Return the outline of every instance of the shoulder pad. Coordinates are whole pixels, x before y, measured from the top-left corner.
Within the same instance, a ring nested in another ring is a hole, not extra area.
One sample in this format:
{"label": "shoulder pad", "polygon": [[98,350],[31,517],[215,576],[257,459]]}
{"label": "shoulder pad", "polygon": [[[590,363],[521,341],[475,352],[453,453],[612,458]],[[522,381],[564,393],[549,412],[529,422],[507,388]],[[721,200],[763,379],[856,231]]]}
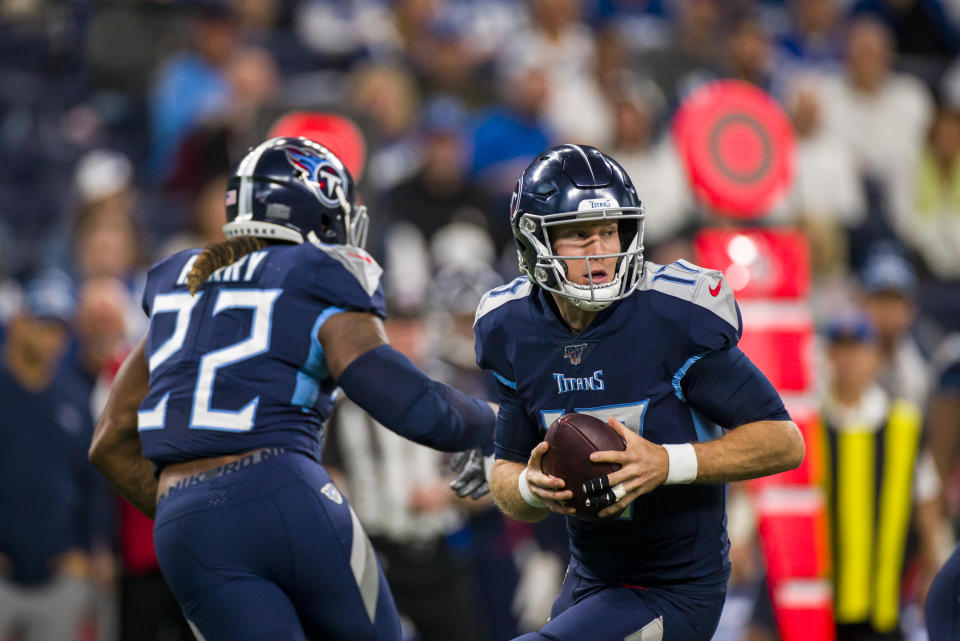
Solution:
{"label": "shoulder pad", "polygon": [[667,265],[659,265],[646,261],[643,278],[638,289],[657,291],[692,303],[711,312],[728,323],[739,333],[741,329],[740,324],[740,317],[733,292],[721,271],[703,268],[684,260],[679,260]]}
{"label": "shoulder pad", "polygon": [[485,294],[478,305],[475,317],[475,324],[480,318],[507,303],[514,300],[518,300],[526,297],[532,292],[532,284],[524,275],[507,284],[493,289]]}
{"label": "shoulder pad", "polygon": [[365,250],[347,245],[321,243],[312,231],[308,236],[309,243],[343,266],[356,280],[368,296],[373,296],[378,289],[383,271],[379,265]]}

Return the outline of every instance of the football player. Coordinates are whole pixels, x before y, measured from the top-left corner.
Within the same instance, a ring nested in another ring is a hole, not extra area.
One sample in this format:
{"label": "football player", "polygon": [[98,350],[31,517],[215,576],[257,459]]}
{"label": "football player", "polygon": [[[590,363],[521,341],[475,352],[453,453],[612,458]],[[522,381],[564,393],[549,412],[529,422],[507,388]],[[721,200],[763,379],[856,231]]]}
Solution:
{"label": "football player", "polygon": [[798,466],[804,457],[804,441],[772,385],[736,346],[742,330],[739,309],[722,274],[682,260],[662,266],[643,261],[643,209],[630,179],[617,162],[590,146],[564,145],[543,152],[521,175],[512,198],[510,217],[524,276],[487,294],[478,307],[475,324],[477,360],[499,380],[499,402],[491,491],[504,513],[533,522],[553,511],[572,516],[571,489],[541,471],[541,460],[549,445],[541,440],[551,422],[568,412],[585,412],[608,422],[624,439],[627,450],[591,453],[591,460],[621,464],[621,470],[585,484],[589,501],[604,506],[599,523],[568,517],[572,559],[550,619],[541,631],[519,637],[524,641],[710,640],[720,616],[730,567],[725,522],[725,483],[779,472]]}
{"label": "football player", "polygon": [[[960,464],[960,334],[945,342],[944,349],[948,359],[946,365],[940,371],[935,392],[931,401],[928,422],[930,449],[936,462],[940,477],[945,482],[956,477],[957,468]],[[958,545],[934,578],[927,594],[925,606],[926,626],[930,641],[960,641],[960,545]]]}
{"label": "football player", "polygon": [[489,405],[427,378],[410,361],[389,346],[383,330],[384,304],[380,268],[363,249],[367,220],[365,208],[356,205],[354,181],[339,159],[322,146],[303,138],[273,138],[246,154],[227,183],[225,241],[202,250],[186,250],[161,261],[149,271],[143,301],[151,327],[119,371],[90,450],[90,459],[133,504],[155,520],[154,536],[160,568],[199,638],[208,640],[304,640],[306,636],[358,640],[400,640],[398,616],[374,552],[354,513],[319,462],[321,425],[333,408],[337,387],[384,425],[419,443],[452,452],[491,440],[495,416]]}

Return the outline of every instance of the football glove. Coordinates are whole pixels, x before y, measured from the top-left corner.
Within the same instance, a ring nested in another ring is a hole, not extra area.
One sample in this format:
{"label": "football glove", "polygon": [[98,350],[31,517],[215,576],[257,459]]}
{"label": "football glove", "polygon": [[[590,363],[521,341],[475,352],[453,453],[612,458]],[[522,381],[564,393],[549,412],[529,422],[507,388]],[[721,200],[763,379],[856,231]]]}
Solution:
{"label": "football glove", "polygon": [[469,497],[475,500],[489,493],[488,479],[493,462],[493,456],[483,456],[482,448],[478,447],[468,450],[459,452],[452,457],[450,463],[450,469],[459,475],[450,484],[451,489],[461,498]]}

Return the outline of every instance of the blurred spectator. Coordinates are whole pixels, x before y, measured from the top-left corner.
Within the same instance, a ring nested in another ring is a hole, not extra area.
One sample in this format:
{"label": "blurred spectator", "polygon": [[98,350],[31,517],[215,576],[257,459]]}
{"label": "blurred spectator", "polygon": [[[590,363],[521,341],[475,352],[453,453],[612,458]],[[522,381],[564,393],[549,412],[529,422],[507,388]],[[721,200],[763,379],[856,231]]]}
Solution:
{"label": "blurred spectator", "polygon": [[269,52],[261,47],[236,47],[222,72],[228,83],[229,101],[225,108],[209,113],[186,131],[180,140],[164,183],[164,187],[169,193],[193,199],[210,179],[229,172],[236,157],[240,157],[248,148],[260,141],[261,135],[259,128],[261,111],[274,100],[279,87],[278,70]]}
{"label": "blurred spectator", "polygon": [[316,61],[304,44],[298,38],[292,37],[289,21],[290,4],[281,0],[231,0],[236,9],[239,37],[244,46],[262,51],[287,74],[313,70]]}
{"label": "blurred spectator", "polygon": [[75,638],[82,619],[91,608],[91,550],[95,543],[95,514],[92,497],[94,474],[85,457],[93,429],[89,397],[60,366],[73,313],[73,295],[67,277],[50,273],[27,284],[23,310],[10,322],[4,339],[0,364],[0,396],[5,402],[0,424],[0,638],[14,633],[24,641],[43,641]]}
{"label": "blurred spectator", "polygon": [[135,197],[133,187],[134,169],[130,160],[121,152],[105,149],[94,149],[79,159],[74,170],[74,181],[78,199],[83,203],[93,203],[105,201],[115,202],[117,208],[132,209]]}
{"label": "blurred spectator", "polygon": [[132,214],[126,202],[111,198],[87,203],[78,215],[73,234],[74,265],[79,280],[99,276],[113,276],[128,282],[134,275],[140,263],[140,239]]}
{"label": "blurred spectator", "polygon": [[[421,641],[480,640],[482,632],[478,609],[477,590],[466,553],[454,546],[450,535],[462,527],[462,517],[455,507],[456,497],[449,489],[441,453],[399,437],[377,423],[350,401],[344,397],[325,426],[324,464],[348,498],[380,558],[402,621],[414,628],[410,634]],[[424,320],[415,316],[386,320],[385,326],[392,345],[416,361],[422,360],[424,344]]]}
{"label": "blurred spectator", "polygon": [[187,134],[206,118],[220,118],[230,107],[231,91],[226,71],[236,49],[237,41],[237,26],[234,13],[224,3],[206,2],[200,4],[189,28],[190,50],[181,53],[168,60],[158,74],[153,91],[150,108],[152,148],[151,159],[151,174],[158,183],[163,181],[171,170],[180,143]]}
{"label": "blurred spectator", "polygon": [[226,75],[230,88],[229,126],[232,132],[239,141],[239,146],[244,149],[260,139],[260,133],[256,128],[256,119],[261,108],[274,98],[279,88],[279,71],[273,57],[266,48],[246,46],[237,50],[226,69]]}
{"label": "blurred spectator", "polygon": [[941,280],[960,281],[960,110],[943,106],[937,113],[928,139],[915,170],[912,187],[907,193],[908,201],[896,209],[899,215],[896,221],[899,235],[922,259],[931,272]]}
{"label": "blurred spectator", "polygon": [[[95,151],[82,158],[75,173],[80,205],[70,236],[57,242],[69,242],[71,246],[60,253],[66,253],[60,259],[60,264],[71,271],[76,283],[81,284],[90,278],[111,277],[123,282],[133,297],[138,299],[143,275],[142,263],[145,238],[139,231],[135,217],[135,209],[138,201],[129,172],[129,163],[124,156],[111,152]],[[126,316],[127,326],[132,335],[139,336],[145,328],[145,320],[138,300],[131,302]]]}
{"label": "blurred spectator", "polygon": [[[443,97],[432,100],[425,106],[418,133],[421,161],[416,173],[386,193],[383,206],[385,217],[376,223],[388,237],[393,226],[404,223],[413,225],[429,246],[436,231],[451,223],[468,223],[497,236],[499,248],[507,246],[509,229],[502,222],[503,216],[495,216],[484,194],[474,183],[468,173],[469,151],[463,133],[467,117],[462,103],[454,98]],[[388,262],[385,266],[388,274],[394,271]]]}
{"label": "blurred spectator", "polygon": [[412,174],[416,169],[418,160],[417,151],[412,140],[412,132],[418,116],[419,98],[415,83],[409,72],[399,65],[391,64],[374,64],[357,68],[350,74],[347,91],[351,109],[360,117],[370,122],[372,129],[373,149],[367,162],[366,176],[371,188],[376,192],[387,190]]}
{"label": "blurred spectator", "polygon": [[[485,293],[504,282],[486,262],[463,259],[444,266],[431,281],[426,318],[424,368],[431,376],[478,398],[493,398],[495,388],[489,376],[478,368],[475,361],[473,324],[476,308]],[[458,538],[466,541],[471,555],[478,588],[482,638],[489,641],[505,641],[517,636],[516,618],[510,610],[517,582],[517,574],[506,524],[506,519],[488,496],[477,501],[465,500],[459,503],[467,515],[464,530]]]}
{"label": "blurred spectator", "polygon": [[797,78],[789,89],[786,104],[796,135],[794,163],[795,177],[791,191],[781,207],[767,219],[771,222],[800,225],[810,244],[813,275],[818,283],[845,276],[848,270],[847,234],[864,220],[866,202],[854,157],[850,149],[824,128],[822,99],[815,83],[808,78]]}
{"label": "blurred spectator", "polygon": [[[134,339],[128,332],[127,316],[133,303],[127,290],[122,282],[110,276],[98,276],[87,280],[80,288],[74,318],[75,348],[65,359],[64,367],[73,384],[88,400],[90,419],[94,425],[106,402],[112,375],[111,368],[122,359]],[[117,638],[127,641],[129,637],[120,626],[120,615],[118,611],[116,537],[118,519],[116,495],[106,480],[96,475],[92,483],[89,499],[94,507],[94,525],[99,543],[91,548],[91,578],[96,588],[96,614],[101,641]]]}
{"label": "blurred spectator", "polygon": [[441,268],[431,282],[431,295],[428,301],[426,355],[427,371],[438,379],[476,397],[483,398],[490,397],[495,390],[493,384],[476,364],[473,325],[476,308],[485,293],[503,284],[503,280],[489,264],[478,260],[465,259],[459,262],[451,262]]}
{"label": "blurred spectator", "polygon": [[[609,99],[619,93],[623,77],[631,75],[631,69],[635,66],[632,54],[622,33],[612,25],[608,24],[597,28],[594,32],[594,46],[595,50],[593,76],[598,89]],[[613,116],[611,112],[611,136],[613,125]]]}
{"label": "blurred spectator", "polygon": [[865,295],[863,305],[875,331],[877,344],[881,352],[882,360],[878,382],[887,393],[908,400],[920,409],[925,408],[929,389],[928,375],[929,363],[913,332],[917,314],[915,299],[917,282],[911,264],[898,253],[881,247],[870,254],[860,273],[860,279]]}
{"label": "blurred spectator", "polygon": [[201,248],[224,240],[222,228],[226,220],[226,210],[224,200],[224,194],[226,190],[226,175],[217,175],[207,180],[200,190],[193,204],[189,228],[167,240],[153,258],[159,260],[187,248]]}
{"label": "blurred spectator", "polygon": [[506,205],[516,177],[542,151],[549,147],[554,137],[545,121],[545,110],[549,98],[550,86],[546,71],[536,62],[529,60],[513,60],[500,66],[499,91],[502,102],[480,113],[473,131],[471,145],[472,154],[471,173],[493,197]]}
{"label": "blurred spectator", "polygon": [[677,5],[678,13],[671,37],[665,45],[651,51],[643,57],[643,65],[664,92],[670,105],[675,105],[695,87],[701,83],[721,58],[720,44],[723,40],[721,24],[723,5],[717,0],[678,0]]}
{"label": "blurred spectator", "polygon": [[499,62],[501,66],[520,63],[536,66],[543,72],[547,87],[543,115],[545,121],[562,142],[580,143],[601,147],[608,145],[611,131],[611,111],[597,79],[606,71],[597,67],[593,35],[580,16],[582,0],[534,0],[530,5],[531,22],[529,31],[519,33],[505,50]]}
{"label": "blurred spectator", "polygon": [[790,0],[789,5],[791,20],[790,29],[779,37],[777,44],[784,64],[794,69],[833,71],[841,63],[843,55],[843,43],[841,23],[842,14],[839,0]]}
{"label": "blurred spectator", "polygon": [[602,28],[615,29],[619,32],[619,36],[630,49],[632,53],[637,53],[653,48],[663,46],[669,35],[670,11],[676,3],[659,0],[595,0],[586,3],[585,9],[591,23]]}
{"label": "blurred spectator", "polygon": [[413,65],[423,95],[450,94],[458,96],[472,105],[487,104],[492,97],[493,90],[488,81],[488,74],[481,74],[481,66],[488,62],[481,46],[477,46],[471,37],[469,20],[470,16],[445,8],[434,19],[416,49],[417,57],[410,60]]}
{"label": "blurred spectator", "polygon": [[692,193],[672,136],[658,134],[657,124],[665,107],[665,99],[657,87],[647,79],[625,75],[620,78],[619,91],[614,100],[614,137],[611,155],[615,156],[631,178],[645,209],[644,245],[652,249],[674,238],[694,222],[694,205]]}
{"label": "blurred spectator", "polygon": [[945,59],[953,56],[960,52],[960,35],[952,14],[941,0],[857,0],[849,11],[854,15],[870,15],[884,22],[892,32],[895,38],[897,50],[904,56],[933,56]]}
{"label": "blurred spectator", "polygon": [[933,113],[932,99],[928,91],[916,78],[891,71],[895,53],[890,32],[883,24],[870,17],[859,17],[850,25],[846,43],[846,74],[827,77],[821,87],[824,121],[828,134],[841,140],[852,152],[861,176],[875,182],[879,189],[879,210],[889,212],[901,200],[896,194],[909,182]]}
{"label": "blurred spectator", "polygon": [[105,152],[92,152],[78,163],[76,178],[80,206],[70,239],[72,243],[72,255],[68,258],[79,281],[96,276],[107,275],[116,277],[128,282],[133,276],[140,262],[141,240],[134,221],[135,195],[128,161],[124,164],[118,156]]}
{"label": "blurred spectator", "polygon": [[772,76],[774,60],[771,37],[766,27],[757,14],[747,12],[733,19],[727,31],[722,75],[749,83],[766,91],[772,91]]}
{"label": "blurred spectator", "polygon": [[919,601],[938,567],[939,534],[942,523],[937,499],[940,487],[930,457],[918,456],[922,422],[919,408],[909,401],[889,394],[877,383],[883,357],[875,329],[864,316],[834,319],[825,330],[830,377],[820,411],[828,450],[823,459],[831,466],[826,472],[832,550],[834,607],[838,641],[902,638],[898,625],[901,615],[901,584],[907,562],[908,538],[911,521],[915,524]]}
{"label": "blurred spectator", "polygon": [[135,338],[128,331],[128,311],[133,302],[123,282],[111,276],[99,276],[87,280],[80,288],[74,322],[77,342],[77,348],[73,360],[76,373],[86,380],[91,394],[91,419],[98,419],[106,400],[112,366],[124,356]]}
{"label": "blurred spectator", "polygon": [[402,45],[400,36],[395,27],[389,7],[384,3],[366,0],[346,3],[335,0],[303,0],[294,6],[293,27],[298,39],[307,47],[318,54],[322,61],[332,65],[360,57],[365,54],[375,58],[396,57]]}

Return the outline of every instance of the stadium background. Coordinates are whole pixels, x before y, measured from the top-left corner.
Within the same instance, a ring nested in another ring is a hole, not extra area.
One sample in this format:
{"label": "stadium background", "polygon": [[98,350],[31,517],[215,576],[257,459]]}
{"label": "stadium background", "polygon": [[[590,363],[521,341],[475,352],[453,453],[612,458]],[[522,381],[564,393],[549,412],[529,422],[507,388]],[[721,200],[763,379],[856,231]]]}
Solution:
{"label": "stadium background", "polygon": [[[475,292],[517,274],[506,210],[515,178],[539,151],[557,142],[595,145],[624,164],[647,208],[646,257],[661,263],[694,255],[694,238],[701,229],[738,226],[695,196],[671,131],[672,117],[686,96],[713,79],[739,79],[770,93],[790,117],[795,135],[792,184],[768,214],[749,225],[798,228],[809,243],[813,286],[804,301],[818,329],[835,328],[891,297],[901,318],[885,373],[892,389],[926,409],[938,390],[938,374],[957,357],[960,310],[960,6],[955,0],[736,0],[349,0],[103,1],[0,0],[0,325],[29,309],[31,291],[57,292],[70,313],[72,338],[61,366],[85,369],[94,416],[124,351],[146,326],[138,302],[145,268],[173,251],[220,240],[225,176],[248,146],[264,138],[282,115],[295,111],[342,115],[357,123],[366,144],[354,162],[372,219],[368,248],[384,267],[393,341],[436,374],[484,389],[469,373],[469,320]],[[536,621],[553,596],[562,566],[562,535],[554,524],[535,529],[502,521],[489,507],[454,505],[443,490],[443,461],[423,455],[424,478],[383,477],[410,492],[391,497],[403,514],[375,523],[383,505],[367,505],[368,525],[399,558],[423,558],[424,541],[440,541],[463,568],[449,577],[471,598],[477,638],[501,639]],[[89,586],[90,615],[78,634],[88,639],[179,638],[174,618],[164,620],[147,527],[99,486],[80,503],[95,523],[82,536],[83,561],[70,569]],[[734,571],[730,602],[717,639],[771,638],[774,633],[755,603],[765,588],[748,506],[733,519]],[[906,580],[901,623],[910,638],[923,638],[916,580]],[[947,517],[960,515],[959,484],[947,478],[932,490]],[[0,530],[34,531],[46,525],[0,504]],[[814,347],[815,395],[824,395],[829,369],[818,340]],[[364,462],[389,453],[357,454],[364,444],[346,444],[361,478]],[[428,565],[410,562],[410,594],[416,594],[417,577]]]}

